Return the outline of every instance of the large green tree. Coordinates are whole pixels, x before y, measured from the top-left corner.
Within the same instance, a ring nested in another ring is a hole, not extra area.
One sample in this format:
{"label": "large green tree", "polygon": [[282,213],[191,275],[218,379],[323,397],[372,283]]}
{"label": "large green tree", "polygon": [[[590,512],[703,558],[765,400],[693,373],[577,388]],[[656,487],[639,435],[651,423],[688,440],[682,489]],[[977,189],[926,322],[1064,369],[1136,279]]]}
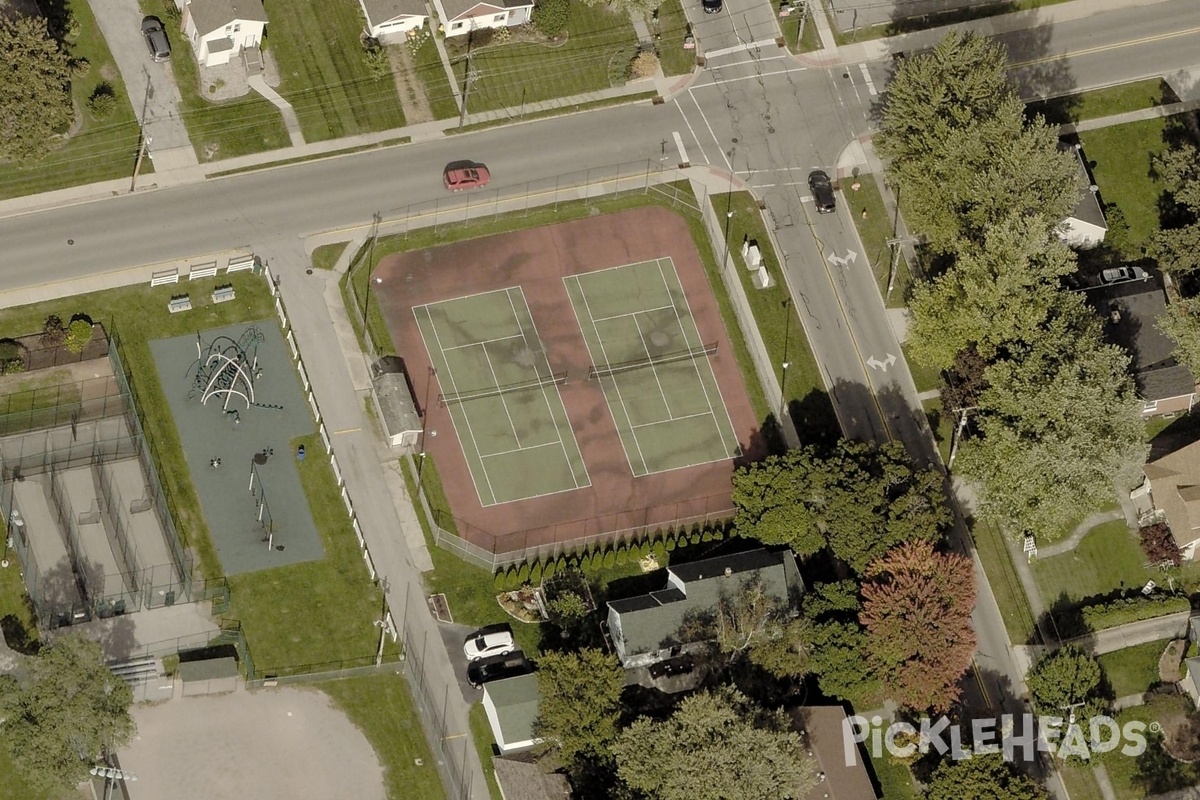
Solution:
{"label": "large green tree", "polygon": [[700,693],[684,699],[670,718],[661,722],[642,717],[622,732],[614,747],[619,775],[626,783],[654,800],[801,800],[816,783],[815,764],[806,753],[798,734],[791,729],[784,714],[760,708],[736,690],[725,688],[717,691]]}
{"label": "large green tree", "polygon": [[964,244],[951,267],[935,279],[916,286],[910,305],[912,317],[909,336],[910,357],[927,366],[943,370],[951,367],[960,353],[972,347],[987,363],[1012,346],[1038,341],[1046,335],[1045,323],[1063,299],[1059,278],[1077,269],[1074,253],[1049,231],[1053,226],[1041,215],[1018,216],[1008,216],[987,231],[982,242]]}
{"label": "large green tree", "polygon": [[17,767],[32,785],[50,794],[65,793],[87,778],[89,769],[99,761],[104,753],[128,744],[137,728],[129,712],[133,699],[130,687],[111,672],[105,664],[99,644],[73,635],[61,637],[26,662],[28,677],[20,682],[8,675],[0,679],[0,714],[4,741]]}
{"label": "large green tree", "polygon": [[536,735],[545,740],[545,749],[555,751],[560,761],[569,766],[578,759],[604,762],[610,755],[610,746],[616,738],[620,713],[620,696],[624,687],[625,673],[614,657],[598,649],[584,649],[577,652],[546,652],[539,658],[537,675],[539,695],[538,715],[533,726]]}
{"label": "large green tree", "polygon": [[925,800],[1046,800],[1048,794],[1026,775],[1022,774],[999,753],[974,755],[966,759],[945,761],[936,768],[927,784],[924,796]]}
{"label": "large green tree", "polygon": [[862,586],[863,606],[860,618],[867,632],[866,651],[877,674],[898,703],[917,710],[947,711],[959,693],[958,681],[970,666],[976,640],[971,620],[976,594],[972,562],[961,555],[937,553],[928,541],[913,541],[895,548],[869,567]]}
{"label": "large green tree", "polygon": [[[1194,375],[1200,375],[1200,298],[1175,298],[1156,322],[1158,328],[1175,343],[1175,356],[1179,363],[1184,364]],[[1200,240],[1195,247],[1200,254]]]}
{"label": "large green tree", "polygon": [[786,544],[801,556],[811,555],[828,545],[834,554],[858,571],[895,544],[915,538],[936,539],[952,519],[944,500],[941,474],[933,469],[917,469],[897,442],[878,447],[843,439],[829,455],[811,447],[795,449],[738,470],[734,476],[733,500],[737,508],[735,526],[739,534],[774,544]]}
{"label": "large green tree", "polygon": [[1001,523],[1013,536],[1028,532],[1047,540],[1062,534],[1066,525],[1111,498],[1114,490],[1132,487],[1148,452],[1138,401],[1128,374],[1128,356],[1118,347],[1099,344],[1095,317],[1064,318],[1051,324],[1048,338],[1031,349],[991,365],[984,373],[989,387],[981,394],[974,420],[981,435],[964,445],[958,466],[978,484],[982,514]]}
{"label": "large green tree", "polygon": [[1200,151],[1187,143],[1155,157],[1152,165],[1166,187],[1174,207],[1174,218],[1168,226],[1154,233],[1147,247],[1147,252],[1163,270],[1178,277],[1200,269]]}
{"label": "large green tree", "polygon": [[989,229],[1008,216],[1042,215],[1051,230],[1076,205],[1081,187],[1074,157],[1057,150],[1058,131],[1039,120],[1027,121],[1024,107],[1007,78],[1005,50],[993,41],[975,33],[949,33],[933,50],[905,59],[887,87],[879,132],[873,141],[879,153],[890,160],[889,173],[905,206],[910,228],[923,233],[931,250],[956,253],[965,243],[980,241]]}
{"label": "large green tree", "polygon": [[69,92],[70,73],[68,56],[50,35],[45,19],[38,17],[0,15],[0,158],[24,163],[39,158],[47,152],[55,135],[67,131],[73,119],[74,112]]}
{"label": "large green tree", "polygon": [[1108,703],[1104,697],[1103,672],[1096,658],[1075,645],[1068,645],[1042,657],[1027,674],[1026,682],[1035,710],[1040,716],[1061,718],[1065,723],[1059,728],[1059,738],[1068,748],[1058,751],[1059,756],[1076,761],[1087,760],[1089,756],[1092,717],[1108,714]]}

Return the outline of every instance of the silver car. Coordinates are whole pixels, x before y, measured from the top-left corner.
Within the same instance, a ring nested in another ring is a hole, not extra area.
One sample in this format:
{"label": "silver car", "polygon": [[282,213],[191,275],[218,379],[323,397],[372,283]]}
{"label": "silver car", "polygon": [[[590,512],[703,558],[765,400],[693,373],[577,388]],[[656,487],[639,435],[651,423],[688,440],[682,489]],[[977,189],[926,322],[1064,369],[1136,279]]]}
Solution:
{"label": "silver car", "polygon": [[482,629],[472,634],[465,640],[463,650],[468,661],[475,661],[487,657],[511,654],[516,648],[512,631],[505,626],[504,628],[495,627]]}

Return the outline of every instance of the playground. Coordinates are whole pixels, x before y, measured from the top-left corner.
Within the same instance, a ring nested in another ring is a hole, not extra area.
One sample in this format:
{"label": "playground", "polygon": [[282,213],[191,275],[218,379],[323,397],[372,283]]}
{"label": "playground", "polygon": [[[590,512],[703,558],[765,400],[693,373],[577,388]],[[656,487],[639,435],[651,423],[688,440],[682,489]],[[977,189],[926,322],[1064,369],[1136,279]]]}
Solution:
{"label": "playground", "polygon": [[324,552],[300,480],[297,462],[308,454],[293,451],[292,440],[315,432],[315,424],[286,344],[273,319],[149,342],[162,387],[182,443],[185,459],[225,575],[234,575],[320,559]]}
{"label": "playground", "polygon": [[494,553],[634,529],[724,517],[731,511],[730,474],[739,459],[753,458],[761,437],[721,316],[687,223],[670,210],[648,207],[393,255],[382,259],[372,274],[372,303],[380,309],[425,415],[424,450],[433,454],[461,537]]}

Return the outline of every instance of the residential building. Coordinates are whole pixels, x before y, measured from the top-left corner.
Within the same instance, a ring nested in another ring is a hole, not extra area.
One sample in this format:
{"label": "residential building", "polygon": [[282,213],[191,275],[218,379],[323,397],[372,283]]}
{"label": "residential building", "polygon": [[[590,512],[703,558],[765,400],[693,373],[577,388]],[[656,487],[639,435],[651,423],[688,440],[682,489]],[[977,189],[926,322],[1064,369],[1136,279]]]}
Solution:
{"label": "residential building", "polygon": [[805,800],[879,800],[866,767],[867,754],[859,747],[853,760],[848,756],[849,726],[845,710],[840,706],[803,706],[788,710],[794,727],[801,733],[808,753],[817,762],[818,782],[808,794]]}
{"label": "residential building", "polygon": [[762,579],[764,591],[791,609],[797,608],[804,585],[791,550],[775,551],[757,550],[716,557],[685,564],[671,565],[666,572],[666,585],[661,589],[642,595],[610,601],[607,619],[609,631],[619,660],[627,669],[650,665],[706,646],[705,642],[682,642],[679,637],[685,622],[694,616],[714,611],[723,595],[734,596],[749,579]]}
{"label": "residential building", "polygon": [[187,0],[183,7],[182,30],[189,40],[196,54],[197,61],[204,66],[215,66],[227,63],[246,49],[256,48],[260,45],[268,20],[261,0]]}
{"label": "residential building", "polygon": [[[1191,697],[1194,704],[1200,707],[1200,657],[1185,658],[1183,665],[1184,675],[1181,686]],[[1200,614],[1189,619],[1189,647],[1200,643]]]}
{"label": "residential building", "polygon": [[446,37],[466,35],[475,30],[517,26],[532,21],[533,0],[488,0],[484,3],[477,0],[432,0],[444,28]]}
{"label": "residential building", "polygon": [[1131,358],[1130,369],[1138,395],[1142,402],[1142,415],[1147,418],[1190,411],[1196,400],[1196,381],[1188,368],[1175,360],[1175,343],[1158,329],[1157,322],[1167,309],[1167,299],[1161,277],[1155,273],[1143,280],[1127,281],[1093,289],[1088,292],[1089,301],[1104,318],[1106,339],[1126,349]]}
{"label": "residential building", "polygon": [[554,772],[548,772],[539,764],[511,758],[498,757],[493,760],[494,773],[503,800],[568,800],[572,795],[570,784],[564,775]]}
{"label": "residential building", "polygon": [[1195,560],[1200,542],[1200,440],[1146,464],[1143,470],[1147,480],[1131,493],[1131,498],[1140,509],[1144,523],[1164,519],[1170,527],[1177,545],[1181,548],[1185,560]]}
{"label": "residential building", "polygon": [[428,9],[424,0],[359,0],[359,4],[362,9],[367,22],[367,29],[370,36],[385,44],[399,43],[405,40],[409,32],[423,27],[428,19]]}
{"label": "residential building", "polygon": [[1104,241],[1107,231],[1107,224],[1097,192],[1098,188],[1094,182],[1083,154],[1082,146],[1077,143],[1073,145],[1062,143],[1059,149],[1072,151],[1076,159],[1084,188],[1080,195],[1079,201],[1068,217],[1064,219],[1058,228],[1057,233],[1065,242],[1073,247],[1084,249],[1096,246]]}
{"label": "residential building", "polygon": [[486,683],[483,687],[483,706],[498,748],[503,755],[531,748],[541,740],[534,738],[533,724],[538,712],[539,695],[536,675],[532,673]]}

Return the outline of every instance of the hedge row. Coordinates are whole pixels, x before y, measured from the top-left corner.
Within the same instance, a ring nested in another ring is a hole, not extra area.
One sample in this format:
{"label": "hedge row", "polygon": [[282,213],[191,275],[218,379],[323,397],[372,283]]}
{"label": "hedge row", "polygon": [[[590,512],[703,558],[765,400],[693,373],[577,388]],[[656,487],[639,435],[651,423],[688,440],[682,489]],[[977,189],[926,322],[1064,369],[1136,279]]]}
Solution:
{"label": "hedge row", "polygon": [[657,533],[655,537],[617,544],[603,543],[584,550],[500,569],[494,574],[494,585],[497,590],[513,590],[527,584],[538,585],[543,579],[551,577],[558,571],[571,567],[575,567],[589,573],[641,560],[652,553],[660,564],[664,563],[668,553],[675,549],[725,539],[726,533],[722,528],[702,529],[697,528],[690,530]]}
{"label": "hedge row", "polygon": [[1190,610],[1190,604],[1187,596],[1157,593],[1147,597],[1141,594],[1116,599],[1105,603],[1083,607],[1080,611],[1083,623],[1091,631],[1096,631],[1130,623]]}

